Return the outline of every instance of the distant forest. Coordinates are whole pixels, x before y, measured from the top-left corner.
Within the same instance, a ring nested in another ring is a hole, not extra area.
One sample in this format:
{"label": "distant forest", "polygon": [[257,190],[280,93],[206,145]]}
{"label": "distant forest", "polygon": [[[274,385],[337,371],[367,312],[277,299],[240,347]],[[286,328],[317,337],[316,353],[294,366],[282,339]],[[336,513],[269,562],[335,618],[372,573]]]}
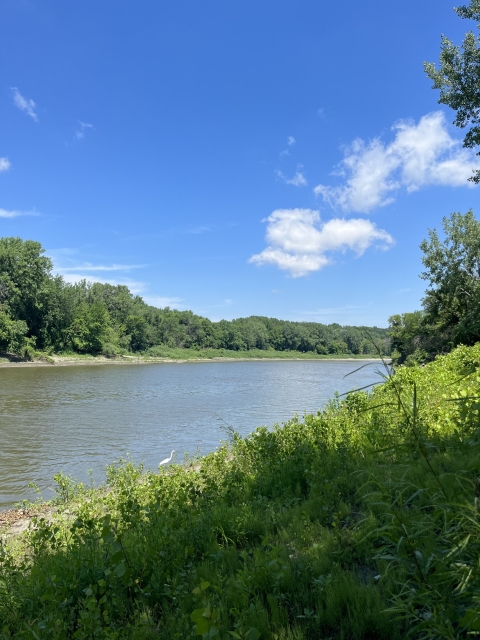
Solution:
{"label": "distant forest", "polygon": [[61,276],[52,275],[53,265],[39,242],[12,237],[0,238],[0,351],[28,357],[39,351],[49,353],[101,353],[108,355],[137,352],[154,354],[157,347],[206,349],[213,348],[240,351],[254,349],[282,351],[290,350],[323,354],[370,354],[374,352],[372,338],[386,356],[391,351],[388,330],[375,327],[342,326],[336,323],[327,325],[311,322],[293,322],[258,316],[213,322],[192,312],[149,306],[138,296],[132,295],[127,286],[82,282],[72,284],[66,283]]}

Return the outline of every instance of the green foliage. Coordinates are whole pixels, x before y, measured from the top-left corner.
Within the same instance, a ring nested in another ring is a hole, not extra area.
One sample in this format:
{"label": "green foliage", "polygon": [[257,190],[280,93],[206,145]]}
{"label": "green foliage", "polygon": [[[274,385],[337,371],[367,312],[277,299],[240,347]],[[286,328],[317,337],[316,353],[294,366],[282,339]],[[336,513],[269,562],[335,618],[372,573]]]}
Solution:
{"label": "green foliage", "polygon": [[[389,354],[389,341],[386,329],[359,327],[342,327],[338,324],[326,325],[304,322],[291,322],[256,316],[228,321],[212,322],[189,311],[181,311],[168,308],[160,309],[148,305],[138,296],[134,296],[126,286],[81,282],[72,285],[64,282],[60,276],[51,276],[52,264],[39,243],[18,238],[2,238],[0,242],[0,312],[4,313],[4,344],[19,354],[22,349],[20,335],[25,325],[28,350],[38,349],[51,352],[101,353],[111,356],[127,352],[141,353],[149,350],[196,349],[200,353],[210,349],[237,352],[261,350],[266,351],[355,355],[372,352],[371,342],[365,342],[366,330],[373,336],[384,354]],[[10,320],[18,325],[9,324]]]}
{"label": "green foliage", "polygon": [[427,323],[433,325],[440,331],[449,335],[453,343],[473,344],[480,339],[480,224],[471,210],[465,214],[454,213],[448,218],[443,218],[443,227],[445,238],[442,243],[436,230],[429,231],[429,240],[424,240],[420,246],[424,254],[422,261],[427,270],[420,276],[430,283],[423,301]]}
{"label": "green foliage", "polygon": [[480,223],[471,210],[465,214],[455,213],[443,218],[444,239],[442,241],[436,229],[430,230],[428,238],[421,243],[420,247],[423,252],[422,260],[425,270],[420,277],[429,283],[423,299],[423,310],[394,316],[389,319],[392,350],[399,352],[398,362],[403,363],[408,359],[420,362],[433,357],[437,354],[447,352],[459,344],[474,345],[480,338]]}
{"label": "green foliage", "polygon": [[148,348],[150,345],[148,333],[148,326],[145,318],[141,316],[130,315],[126,318],[125,325],[125,331],[129,338],[130,346],[133,351],[142,351]]}
{"label": "green foliage", "polygon": [[[440,65],[438,69],[431,63],[425,63],[425,70],[428,76],[434,81],[433,88],[440,89],[440,97],[439,102],[449,106],[456,111],[455,124],[462,128],[469,127],[464,139],[464,147],[473,148],[480,146],[480,38],[469,31],[464,38],[462,50],[443,35],[442,37],[440,59]],[[470,0],[469,5],[454,8],[460,17],[475,20],[480,27],[480,0]],[[475,183],[480,183],[480,170],[473,170],[473,176],[469,179]]]}
{"label": "green foliage", "polygon": [[52,264],[50,259],[44,256],[44,250],[39,243],[30,240],[24,241],[19,238],[0,238],[0,304],[10,315],[12,319],[25,322],[28,327],[28,337],[34,336],[41,339],[44,324],[44,319],[49,311],[49,292]]}
{"label": "green foliage", "polygon": [[13,353],[14,354],[23,354],[27,343],[25,337],[28,330],[27,324],[23,321],[19,320],[12,320],[6,312],[0,310],[0,351]]}
{"label": "green foliage", "polygon": [[67,341],[70,341],[73,347],[80,352],[100,352],[108,336],[108,332],[110,323],[110,318],[106,306],[100,302],[94,302],[90,304],[81,303],[77,309],[75,318],[73,322],[67,330]]}
{"label": "green foliage", "polygon": [[480,537],[478,512],[480,444],[480,346],[461,347],[423,367],[400,367],[370,394],[359,392],[335,399],[321,412],[269,428],[259,428],[244,440],[234,433],[230,443],[191,465],[174,465],[153,474],[127,460],[107,468],[107,486],[89,491],[60,474],[56,477],[58,514],[51,523],[38,518],[21,541],[0,546],[0,638],[196,638],[290,640],[344,639],[459,638],[476,637],[480,634]]}

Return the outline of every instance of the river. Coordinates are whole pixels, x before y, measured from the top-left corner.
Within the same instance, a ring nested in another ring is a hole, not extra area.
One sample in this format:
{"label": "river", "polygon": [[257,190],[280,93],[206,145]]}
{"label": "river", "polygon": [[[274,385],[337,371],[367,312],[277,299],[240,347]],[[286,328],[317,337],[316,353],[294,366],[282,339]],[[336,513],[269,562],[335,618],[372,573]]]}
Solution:
{"label": "river", "polygon": [[89,468],[95,482],[103,482],[105,466],[128,454],[135,463],[143,461],[146,468],[153,469],[175,449],[174,459],[181,463],[184,452],[204,454],[215,449],[226,436],[227,424],[245,436],[258,426],[284,422],[296,414],[316,412],[338,391],[342,393],[380,380],[377,364],[366,367],[349,377],[343,377],[364,363],[356,361],[303,360],[295,361],[258,361],[203,362],[133,365],[97,365],[0,368],[0,509],[5,509],[26,498],[31,499],[36,495],[28,485],[31,481],[38,486],[44,499],[52,497],[53,475],[60,471],[79,480],[87,481]]}

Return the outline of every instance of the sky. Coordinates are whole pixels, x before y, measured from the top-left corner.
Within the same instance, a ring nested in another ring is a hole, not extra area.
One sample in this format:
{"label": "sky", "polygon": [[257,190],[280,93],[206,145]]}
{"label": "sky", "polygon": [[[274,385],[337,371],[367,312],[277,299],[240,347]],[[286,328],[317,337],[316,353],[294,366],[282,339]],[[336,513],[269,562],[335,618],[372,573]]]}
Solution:
{"label": "sky", "polygon": [[463,132],[451,125],[455,113],[441,104],[423,70],[423,61],[438,62],[442,32],[458,44],[475,24],[456,17],[453,0],[405,0],[394,5],[383,1],[329,3],[316,0],[239,0],[117,1],[0,0],[1,51],[0,92],[0,235],[39,241],[53,261],[55,271],[71,283],[83,279],[126,285],[151,305],[190,310],[215,320],[261,315],[299,321],[386,326],[390,315],[419,309],[426,284],[421,278],[421,241],[453,211],[477,210],[479,190],[466,180],[480,159],[462,147]]}

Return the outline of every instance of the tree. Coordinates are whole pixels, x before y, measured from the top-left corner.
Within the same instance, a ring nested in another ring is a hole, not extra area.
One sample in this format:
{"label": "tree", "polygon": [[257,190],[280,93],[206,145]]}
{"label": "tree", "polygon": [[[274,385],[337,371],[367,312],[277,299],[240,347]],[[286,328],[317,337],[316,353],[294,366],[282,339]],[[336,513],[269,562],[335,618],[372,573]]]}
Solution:
{"label": "tree", "polygon": [[28,328],[24,321],[11,319],[4,311],[0,310],[0,351],[12,353],[19,355],[23,355],[22,352],[27,343],[25,336],[27,332]]}
{"label": "tree", "polygon": [[147,349],[149,345],[148,326],[144,317],[135,315],[130,315],[126,318],[125,327],[125,332],[130,338],[130,344],[132,351],[141,351]]}
{"label": "tree", "polygon": [[78,308],[76,316],[72,324],[66,332],[72,345],[77,351],[89,353],[92,352],[100,352],[108,337],[110,322],[108,311],[104,304],[96,302],[91,304],[81,303]]}
{"label": "tree", "polygon": [[392,351],[392,358],[397,364],[402,364],[406,361],[408,357],[414,356],[414,359],[418,361],[424,360],[429,356],[424,347],[425,343],[425,315],[423,311],[416,311],[411,313],[395,314],[389,318],[389,323]]}
{"label": "tree", "polygon": [[40,243],[30,240],[23,241],[20,237],[0,238],[0,295],[12,318],[26,322],[29,336],[40,336],[45,309],[49,301],[49,288],[51,277],[52,264],[51,259],[43,255],[45,252]]}
{"label": "tree", "polygon": [[424,240],[420,246],[424,254],[422,261],[426,269],[420,277],[430,283],[422,302],[425,313],[425,323],[432,326],[436,330],[445,333],[454,345],[461,343],[472,344],[480,340],[480,223],[470,209],[466,214],[454,213],[448,218],[443,218],[443,229],[446,237],[442,243],[436,230],[429,230],[429,239]]}
{"label": "tree", "polygon": [[[433,88],[440,90],[440,98],[438,102],[449,106],[457,112],[454,124],[461,128],[472,125],[464,139],[464,147],[471,148],[480,146],[480,37],[476,37],[471,31],[466,34],[463,43],[462,50],[443,35],[442,37],[439,69],[432,63],[425,63],[425,70],[428,76],[434,81]],[[456,13],[462,18],[472,19],[480,23],[480,0],[471,0],[469,6],[462,6],[455,9]],[[469,180],[475,183],[480,183],[480,169],[476,169]]]}
{"label": "tree", "polygon": [[126,285],[114,285],[99,283],[92,283],[88,289],[88,301],[92,303],[97,302],[103,303],[106,307],[113,322],[117,324],[125,322],[127,317],[134,314],[134,306],[136,302],[142,304],[144,303],[141,298],[133,296]]}
{"label": "tree", "polygon": [[361,332],[353,327],[349,327],[343,331],[343,338],[347,345],[349,351],[354,354],[360,354],[362,349],[363,336]]}

